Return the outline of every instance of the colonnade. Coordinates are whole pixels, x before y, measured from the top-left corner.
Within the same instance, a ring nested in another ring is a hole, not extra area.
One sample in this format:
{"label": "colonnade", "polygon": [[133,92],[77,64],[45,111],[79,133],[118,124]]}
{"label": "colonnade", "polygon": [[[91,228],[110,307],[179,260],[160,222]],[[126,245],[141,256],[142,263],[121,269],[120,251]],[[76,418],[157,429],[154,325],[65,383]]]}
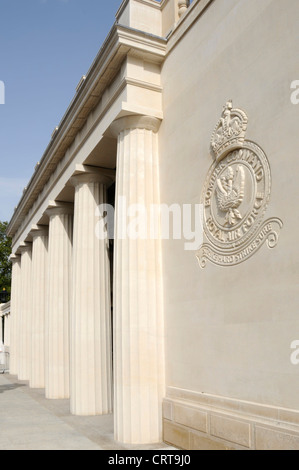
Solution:
{"label": "colonnade", "polygon": [[[75,415],[97,415],[114,413],[115,440],[126,443],[149,443],[162,441],[162,399],[164,395],[164,342],[162,269],[160,239],[130,239],[124,232],[126,227],[119,201],[126,201],[127,206],[141,203],[147,211],[151,204],[159,204],[159,174],[157,133],[160,123],[158,119],[145,116],[132,116],[119,119],[112,124],[111,130],[118,141],[116,173],[94,167],[82,167],[82,171],[73,175],[70,182],[76,190],[73,203],[55,201],[49,203],[46,212],[49,219],[49,226],[32,226],[29,240],[20,244],[12,257],[13,267],[11,318],[11,355],[10,372],[21,380],[28,381],[31,388],[44,388],[47,399],[70,399],[70,412]],[[115,181],[116,185],[114,252],[113,319],[111,313],[111,292],[109,249],[107,237],[98,237],[97,227],[105,215],[96,209],[106,202],[107,188]]]}

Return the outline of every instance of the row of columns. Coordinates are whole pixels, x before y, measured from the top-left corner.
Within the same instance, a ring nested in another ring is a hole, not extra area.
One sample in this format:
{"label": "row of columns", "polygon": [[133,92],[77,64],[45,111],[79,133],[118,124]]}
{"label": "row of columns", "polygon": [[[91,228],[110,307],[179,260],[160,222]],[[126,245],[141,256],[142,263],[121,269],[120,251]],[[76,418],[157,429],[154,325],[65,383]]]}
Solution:
{"label": "row of columns", "polygon": [[5,315],[1,316],[0,317],[0,345],[1,347],[2,339],[3,337],[3,345],[9,347],[10,345],[10,326],[11,318],[10,314]]}
{"label": "row of columns", "polygon": [[131,239],[123,236],[124,225],[122,209],[118,204],[125,198],[127,205],[142,204],[146,208],[159,202],[159,176],[157,132],[160,122],[153,118],[135,116],[120,119],[110,128],[118,140],[116,183],[116,212],[115,223],[113,301],[114,309],[112,339],[110,264],[107,238],[97,236],[97,226],[103,215],[96,208],[106,202],[106,188],[111,182],[111,173],[92,169],[72,177],[71,182],[75,188],[74,204],[54,203],[48,208],[49,224],[48,231],[35,226],[32,232],[32,243],[24,243],[13,258],[11,353],[11,373],[17,375],[20,380],[28,380],[32,388],[44,388],[47,399],[70,399],[70,410],[73,415],[94,415],[111,413],[114,407],[115,439],[125,443],[148,443],[162,441],[162,400],[164,393],[164,343],[161,246],[158,239]]}

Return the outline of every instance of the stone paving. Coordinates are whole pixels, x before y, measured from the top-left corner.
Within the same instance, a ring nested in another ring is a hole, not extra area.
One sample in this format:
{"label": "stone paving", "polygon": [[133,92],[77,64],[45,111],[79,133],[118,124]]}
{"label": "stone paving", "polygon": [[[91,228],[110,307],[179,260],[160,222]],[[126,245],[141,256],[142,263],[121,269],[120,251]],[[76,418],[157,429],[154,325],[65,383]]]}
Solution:
{"label": "stone paving", "polygon": [[139,446],[130,446],[117,443],[113,437],[113,416],[80,417],[71,415],[69,409],[69,400],[46,400],[43,389],[30,389],[27,382],[18,381],[16,377],[6,374],[0,376],[0,450],[134,450],[162,450],[173,449],[162,443],[155,445]]}

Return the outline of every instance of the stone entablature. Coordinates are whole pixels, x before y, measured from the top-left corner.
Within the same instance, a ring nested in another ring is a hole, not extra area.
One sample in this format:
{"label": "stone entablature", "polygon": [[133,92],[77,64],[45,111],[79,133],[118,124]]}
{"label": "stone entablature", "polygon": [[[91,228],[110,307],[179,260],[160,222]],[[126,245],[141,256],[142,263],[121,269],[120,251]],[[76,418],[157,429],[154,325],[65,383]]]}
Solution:
{"label": "stone entablature", "polygon": [[10,314],[11,304],[9,301],[8,303],[2,304],[0,304],[0,316],[2,317]]}
{"label": "stone entablature", "polygon": [[[115,25],[86,77],[85,81],[69,107],[48,147],[27,187],[8,227],[8,234],[13,237],[14,252],[19,245],[28,235],[31,229],[30,225],[43,223],[42,218],[49,200],[55,200],[65,188],[69,180],[76,173],[76,165],[95,161],[92,154],[101,145],[103,155],[97,160],[97,166],[115,168],[114,144],[108,131],[110,125],[115,119],[128,114],[148,114],[162,118],[162,88],[160,82],[159,69],[165,55],[166,41],[162,38],[156,38],[120,25]],[[143,63],[150,64],[145,71]]]}
{"label": "stone entablature", "polygon": [[[50,201],[55,199],[65,201],[74,200],[69,188],[69,180],[76,172],[76,165],[86,164],[93,166],[95,159],[94,154],[102,153],[95,166],[115,168],[115,140],[111,138],[109,127],[118,118],[131,114],[152,116],[159,119],[163,119],[162,102],[161,67],[167,55],[191,26],[193,20],[203,14],[211,0],[194,0],[188,9],[189,1],[163,0],[160,4],[154,0],[124,0],[116,15],[116,21],[89,70],[81,79],[74,97],[61,121],[54,131],[45,153],[37,164],[33,175],[26,187],[8,227],[8,235],[13,238],[13,252],[16,252],[22,242],[31,240],[31,226],[48,224],[48,220],[44,215]],[[151,13],[157,14],[158,30],[153,35]],[[150,31],[146,31],[146,24],[150,24]]]}

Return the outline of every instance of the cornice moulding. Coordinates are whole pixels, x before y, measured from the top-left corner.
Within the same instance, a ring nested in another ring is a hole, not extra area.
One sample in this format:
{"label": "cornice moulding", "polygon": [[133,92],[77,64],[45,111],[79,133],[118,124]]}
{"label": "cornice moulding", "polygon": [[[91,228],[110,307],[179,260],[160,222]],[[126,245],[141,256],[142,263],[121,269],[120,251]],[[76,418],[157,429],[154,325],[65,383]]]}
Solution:
{"label": "cornice moulding", "polygon": [[[7,229],[8,236],[14,237],[18,229],[22,225],[42,190],[47,183],[53,171],[65,155],[68,149],[74,141],[76,136],[84,126],[91,111],[96,107],[107,87],[114,79],[119,71],[126,56],[130,53],[161,65],[172,50],[189,30],[195,22],[215,0],[194,0],[186,12],[175,26],[167,38],[157,36],[116,23],[114,24],[85,77],[80,83],[75,95],[64,115],[41,159],[36,166],[34,173],[12,217]],[[158,92],[162,91],[161,87],[142,82],[126,76],[117,89],[118,95],[126,85],[133,85],[150,89]],[[160,3],[150,0],[135,0],[141,3],[145,3],[161,10],[166,6],[169,0],[164,0]],[[127,5],[129,0],[125,0],[122,4],[117,14]],[[131,102],[128,113],[132,113],[136,106]],[[155,117],[160,117],[156,113],[153,109]]]}
{"label": "cornice moulding", "polygon": [[[156,9],[160,10],[165,6],[163,5],[169,1],[167,0],[162,0],[162,2],[161,2],[154,0],[134,0],[137,2],[135,3],[140,3],[151,7]],[[115,16],[116,18],[116,20],[118,20],[124,11],[126,7],[127,7],[130,0],[124,0],[120,6]]]}
{"label": "cornice moulding", "polygon": [[86,122],[88,116],[100,100],[108,84],[112,82],[119,70],[124,59],[130,51],[142,54],[149,60],[159,63],[163,62],[166,50],[166,40],[122,25],[114,24],[102,47],[96,57],[68,108],[47,148],[34,173],[12,217],[7,229],[8,236],[13,237],[34,203],[43,187],[47,182],[54,169],[65,154],[75,137],[71,130],[77,134]]}
{"label": "cornice moulding", "polygon": [[10,312],[11,303],[10,301],[4,304],[0,304],[0,317],[2,317],[9,314]]}

